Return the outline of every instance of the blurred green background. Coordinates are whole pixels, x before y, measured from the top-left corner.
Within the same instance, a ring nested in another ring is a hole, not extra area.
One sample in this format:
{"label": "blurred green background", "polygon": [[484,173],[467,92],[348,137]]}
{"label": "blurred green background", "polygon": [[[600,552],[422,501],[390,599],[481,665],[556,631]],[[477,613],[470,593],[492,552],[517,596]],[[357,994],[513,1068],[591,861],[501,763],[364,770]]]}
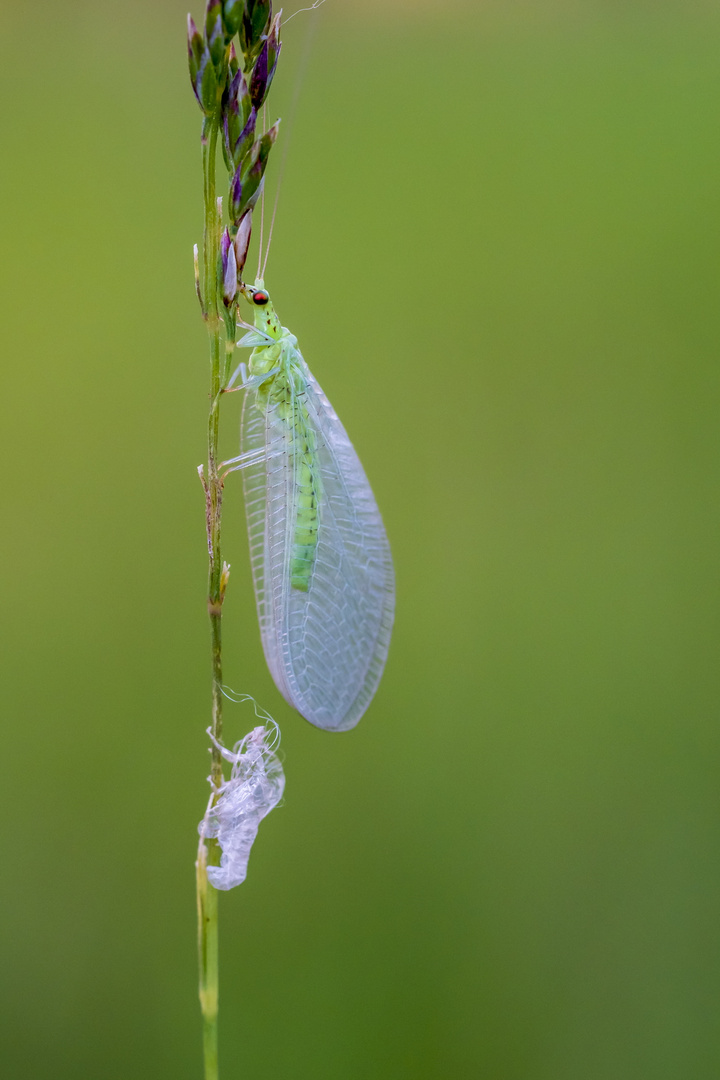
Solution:
{"label": "blurred green background", "polygon": [[[332,1],[289,24],[270,113],[288,116],[313,24],[315,31],[291,136],[268,282],[277,305],[354,439],[383,510],[398,566],[398,616],[390,660],[376,700],[358,729],[340,737],[313,730],[282,702],[263,665],[248,573],[240,483],[228,483],[225,552],[234,566],[226,618],[226,681],[269,707],[283,728],[287,802],[262,825],[245,886],[221,898],[221,1059],[223,1080],[441,1080],[715,1080],[720,1074],[718,726],[720,375],[720,10],[715,3],[576,0],[522,3]],[[201,232],[199,114],[188,84],[181,0],[3,3],[0,325],[3,344],[2,803],[0,1071],[23,1080],[200,1080],[193,862],[207,787],[208,657],[203,506],[195,469],[204,456],[208,351],[193,292],[191,249]],[[228,706],[229,741],[253,725],[247,709]],[[234,450],[238,400],[227,408],[226,451]]]}

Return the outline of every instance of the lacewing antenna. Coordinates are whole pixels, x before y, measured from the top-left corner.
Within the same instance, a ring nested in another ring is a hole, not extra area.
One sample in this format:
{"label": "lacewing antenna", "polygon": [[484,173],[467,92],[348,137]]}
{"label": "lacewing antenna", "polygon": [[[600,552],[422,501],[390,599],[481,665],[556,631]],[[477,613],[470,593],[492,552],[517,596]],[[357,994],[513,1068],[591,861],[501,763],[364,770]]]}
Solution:
{"label": "lacewing antenna", "polygon": [[[278,172],[278,177],[266,251],[259,264],[258,277],[264,277],[268,261],[278,207],[280,193],[286,167],[289,149],[302,87],[307,71],[316,29],[316,20],[311,20],[307,32],[293,91],[293,96],[290,104],[288,122],[284,124],[285,138],[283,150]],[[283,26],[298,14],[315,10],[326,0],[317,0],[309,7],[299,9],[283,22]],[[263,207],[261,207],[261,230],[262,222]],[[262,242],[260,250],[262,253]]]}

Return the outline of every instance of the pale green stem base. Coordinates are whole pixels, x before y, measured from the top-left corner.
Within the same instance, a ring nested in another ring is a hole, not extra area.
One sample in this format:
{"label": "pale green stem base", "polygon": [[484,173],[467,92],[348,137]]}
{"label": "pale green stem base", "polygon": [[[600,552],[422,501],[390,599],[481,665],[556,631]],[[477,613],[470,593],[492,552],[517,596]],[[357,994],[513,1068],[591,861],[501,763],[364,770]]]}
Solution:
{"label": "pale green stem base", "polygon": [[[221,225],[216,203],[215,173],[219,118],[215,116],[205,124],[203,147],[203,168],[205,223],[203,242],[203,298],[210,345],[211,370],[210,407],[208,422],[208,476],[203,480],[206,496],[209,557],[208,606],[211,630],[212,686],[212,733],[217,742],[213,745],[211,779],[216,793],[222,781],[222,757],[217,747],[222,735],[222,670],[221,627],[222,605],[227,576],[223,569],[220,544],[222,501],[222,487],[217,468],[223,349],[217,284],[216,277],[220,246]],[[218,1080],[218,893],[207,879],[207,864],[218,865],[221,852],[216,840],[201,837],[197,865],[198,945],[199,957],[199,993],[203,1020],[204,1080]]]}
{"label": "pale green stem base", "polygon": [[203,837],[199,848],[197,866],[198,942],[200,970],[199,992],[203,1022],[204,1080],[218,1080],[218,893],[208,881],[206,869],[206,845]]}

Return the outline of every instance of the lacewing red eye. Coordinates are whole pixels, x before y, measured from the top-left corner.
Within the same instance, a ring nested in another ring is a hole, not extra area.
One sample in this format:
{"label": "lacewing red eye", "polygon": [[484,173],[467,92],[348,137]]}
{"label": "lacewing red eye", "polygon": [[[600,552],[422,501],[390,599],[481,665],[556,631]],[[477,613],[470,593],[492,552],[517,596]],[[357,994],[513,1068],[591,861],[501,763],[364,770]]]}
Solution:
{"label": "lacewing red eye", "polygon": [[268,303],[269,299],[269,295],[265,291],[257,290],[253,295],[253,302],[257,305],[264,305]]}

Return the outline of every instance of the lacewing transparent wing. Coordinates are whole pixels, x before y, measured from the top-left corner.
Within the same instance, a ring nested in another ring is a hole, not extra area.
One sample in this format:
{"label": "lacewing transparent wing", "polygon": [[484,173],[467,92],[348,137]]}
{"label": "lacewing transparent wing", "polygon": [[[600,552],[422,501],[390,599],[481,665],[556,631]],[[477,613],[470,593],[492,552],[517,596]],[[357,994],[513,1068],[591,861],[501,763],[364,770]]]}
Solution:
{"label": "lacewing transparent wing", "polygon": [[[267,663],[281,693],[308,721],[325,730],[344,731],[356,726],[376,691],[387,657],[394,613],[394,573],[386,532],[365,472],[340,420],[302,358],[295,337],[278,325],[271,345],[254,349],[241,423],[241,453],[252,568],[262,640]],[[275,330],[269,318],[261,328]],[[267,374],[261,385],[251,385]]]}

